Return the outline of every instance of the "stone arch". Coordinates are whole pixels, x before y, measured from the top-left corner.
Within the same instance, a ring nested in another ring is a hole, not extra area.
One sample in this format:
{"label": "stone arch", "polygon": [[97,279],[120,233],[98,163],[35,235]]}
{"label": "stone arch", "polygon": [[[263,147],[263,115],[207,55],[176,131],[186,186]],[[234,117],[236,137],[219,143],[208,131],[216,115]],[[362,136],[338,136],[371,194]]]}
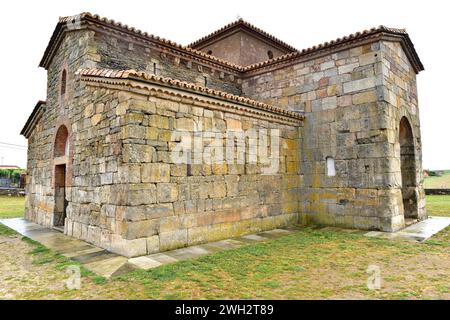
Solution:
{"label": "stone arch", "polygon": [[53,227],[61,231],[64,231],[67,214],[68,200],[67,201],[68,185],[67,181],[70,181],[71,175],[70,159],[69,155],[70,151],[70,133],[67,125],[61,124],[56,128],[58,128],[55,135],[53,150],[53,164],[54,168],[53,175],[54,199],[53,222]]}
{"label": "stone arch", "polygon": [[416,219],[418,216],[418,199],[416,189],[417,184],[416,173],[416,164],[415,149],[413,129],[412,128],[410,122],[406,116],[403,116],[400,121],[399,131],[400,156],[402,189],[403,207],[405,219]]}
{"label": "stone arch", "polygon": [[55,137],[54,146],[54,157],[68,156],[69,152],[69,133],[67,128],[65,125],[61,125],[58,129]]}

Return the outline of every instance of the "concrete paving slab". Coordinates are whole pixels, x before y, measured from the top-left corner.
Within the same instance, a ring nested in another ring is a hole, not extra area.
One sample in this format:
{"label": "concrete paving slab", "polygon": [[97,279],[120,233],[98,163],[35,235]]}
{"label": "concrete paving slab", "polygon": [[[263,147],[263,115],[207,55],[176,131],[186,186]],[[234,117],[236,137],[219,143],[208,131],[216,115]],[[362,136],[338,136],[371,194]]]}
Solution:
{"label": "concrete paving slab", "polygon": [[122,274],[138,269],[142,269],[147,270],[178,261],[196,258],[217,252],[237,248],[252,243],[263,241],[293,233],[295,229],[290,230],[278,229],[247,235],[241,237],[212,242],[155,254],[139,257],[129,259],[107,251],[81,240],[70,237],[58,231],[40,226],[20,218],[16,219],[4,219],[0,221],[2,223],[22,234],[69,258],[80,263],[89,270],[97,274],[108,278],[114,276]]}
{"label": "concrete paving slab", "polygon": [[273,239],[277,238],[281,236],[288,235],[294,232],[292,231],[281,229],[275,229],[273,230],[266,231],[256,234],[258,235],[266,238]]}
{"label": "concrete paving slab", "polygon": [[33,240],[38,242],[50,249],[80,263],[89,270],[99,275],[106,277],[119,274],[133,269],[133,267],[128,265],[128,258],[112,253],[81,240],[70,237],[52,229],[46,228],[20,218],[4,219],[0,220],[1,223],[21,234],[28,237]]}
{"label": "concrete paving slab", "polygon": [[238,239],[242,239],[256,241],[261,241],[269,239],[267,238],[257,234],[251,234],[249,235],[245,235],[238,238]]}
{"label": "concrete paving slab", "polygon": [[84,265],[87,269],[95,273],[104,277],[109,278],[114,275],[118,275],[116,272],[126,264],[128,264],[128,258],[121,256],[116,255],[115,257],[110,257],[110,258],[85,264]]}
{"label": "concrete paving slab", "polygon": [[166,252],[166,256],[167,255],[178,260],[184,260],[196,258],[210,253],[212,252],[198,246],[191,246],[193,247],[188,247],[174,250]]}
{"label": "concrete paving slab", "polygon": [[450,217],[444,217],[430,216],[428,219],[418,222],[396,232],[392,233],[373,231],[366,233],[365,232],[365,236],[372,237],[377,237],[389,239],[396,239],[407,240],[411,241],[422,242],[430,238],[437,233],[444,229],[450,225]]}
{"label": "concrete paving slab", "polygon": [[167,255],[164,253],[155,253],[157,254],[152,254],[148,256],[146,257],[148,257],[163,264],[171,263],[176,262],[179,260],[177,259]]}
{"label": "concrete paving slab", "polygon": [[162,263],[147,256],[143,256],[143,257],[132,258],[127,261],[132,264],[137,266],[138,268],[146,270],[154,268],[162,265]]}
{"label": "concrete paving slab", "polygon": [[62,254],[62,255],[68,258],[76,257],[95,252],[103,251],[103,249],[101,248],[93,247],[95,248],[90,248],[82,250],[63,253]]}

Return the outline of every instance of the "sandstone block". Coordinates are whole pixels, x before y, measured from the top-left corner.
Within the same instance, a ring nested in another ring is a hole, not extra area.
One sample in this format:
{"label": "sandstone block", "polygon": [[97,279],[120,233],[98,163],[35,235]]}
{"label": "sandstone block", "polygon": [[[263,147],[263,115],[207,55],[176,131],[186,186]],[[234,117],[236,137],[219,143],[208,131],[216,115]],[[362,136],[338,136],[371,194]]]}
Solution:
{"label": "sandstone block", "polygon": [[169,122],[169,118],[164,116],[158,115],[151,115],[149,119],[150,126],[156,127],[162,129],[170,129]]}
{"label": "sandstone block", "polygon": [[194,131],[195,127],[196,129],[195,125],[194,120],[190,118],[180,118],[176,119],[176,126],[175,126],[177,130],[190,131]]}
{"label": "sandstone block", "polygon": [[134,144],[124,144],[123,147],[123,161],[126,162],[133,163],[152,162],[153,157],[156,156],[155,151],[153,147],[148,145]]}
{"label": "sandstone block", "polygon": [[102,116],[102,114],[96,114],[91,117],[91,122],[92,126],[96,126],[100,121]]}
{"label": "sandstone block", "polygon": [[123,238],[130,240],[146,237],[149,237],[158,234],[159,230],[160,220],[158,219],[148,219],[150,220],[145,220],[133,222],[126,222],[122,230],[122,234]]}
{"label": "sandstone block", "polygon": [[372,91],[362,92],[364,93],[355,94],[352,96],[352,100],[354,105],[363,104],[377,101],[377,92],[374,90],[370,90]]}
{"label": "sandstone block", "polygon": [[238,120],[229,118],[225,120],[227,121],[226,122],[227,130],[236,131],[242,131],[242,122]]}
{"label": "sandstone block", "polygon": [[341,66],[338,68],[338,72],[339,74],[350,73],[356,68],[359,67],[359,63],[351,63],[353,64],[348,64]]}
{"label": "sandstone block", "polygon": [[146,218],[153,219],[170,216],[174,214],[174,207],[172,203],[160,203],[162,204],[158,204],[145,206],[145,214]]}
{"label": "sandstone block", "polygon": [[166,232],[161,233],[160,236],[160,251],[164,251],[171,250],[183,247],[187,245],[188,234],[187,229],[180,229],[182,230],[177,230]]}
{"label": "sandstone block", "polygon": [[226,196],[226,193],[227,191],[225,182],[221,181],[217,181],[212,183],[212,188],[209,193],[211,198],[222,198]]}
{"label": "sandstone block", "polygon": [[181,177],[185,177],[187,174],[187,165],[185,164],[173,164],[171,165],[170,166],[170,172],[171,176]]}
{"label": "sandstone block", "polygon": [[130,184],[129,189],[127,195],[127,204],[134,206],[138,205],[147,204],[151,204],[156,202],[156,188],[155,184],[143,183],[139,184]]}
{"label": "sandstone block", "polygon": [[118,253],[127,257],[135,257],[145,255],[147,254],[147,242],[146,238],[130,240],[123,239],[120,235],[115,234],[111,234],[111,251]]}
{"label": "sandstone block", "polygon": [[176,183],[158,183],[157,186],[157,196],[158,202],[162,203],[169,202],[173,202],[178,200],[178,187]]}
{"label": "sandstone block", "polygon": [[147,164],[142,164],[141,169],[141,176],[142,182],[170,182],[170,166],[169,164],[161,163],[145,163]]}
{"label": "sandstone block", "polygon": [[160,251],[160,242],[159,235],[153,235],[155,236],[147,237],[146,241],[147,243],[147,254],[151,254],[156,253]]}
{"label": "sandstone block", "polygon": [[345,94],[354,92],[359,91],[365,90],[370,88],[374,88],[376,85],[376,78],[374,77],[370,77],[372,78],[367,78],[351,81],[344,83],[343,87],[344,91]]}

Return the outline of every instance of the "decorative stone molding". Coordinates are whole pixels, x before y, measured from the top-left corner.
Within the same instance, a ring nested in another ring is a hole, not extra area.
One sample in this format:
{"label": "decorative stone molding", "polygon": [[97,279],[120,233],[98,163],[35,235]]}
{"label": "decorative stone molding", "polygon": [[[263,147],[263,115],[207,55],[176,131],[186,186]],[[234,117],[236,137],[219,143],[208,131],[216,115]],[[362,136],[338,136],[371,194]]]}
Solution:
{"label": "decorative stone molding", "polygon": [[83,81],[94,83],[100,83],[112,85],[119,85],[126,86],[137,89],[144,89],[153,92],[157,92],[174,96],[184,99],[188,99],[196,101],[200,103],[205,102],[210,106],[215,106],[222,111],[242,113],[252,117],[256,117],[266,119],[291,125],[295,124],[299,125],[303,119],[303,115],[299,113],[289,111],[257,101],[220,91],[214,90],[194,84],[168,78],[165,78],[133,70],[124,70],[120,71],[103,69],[81,69],[76,72],[77,75],[81,76]]}

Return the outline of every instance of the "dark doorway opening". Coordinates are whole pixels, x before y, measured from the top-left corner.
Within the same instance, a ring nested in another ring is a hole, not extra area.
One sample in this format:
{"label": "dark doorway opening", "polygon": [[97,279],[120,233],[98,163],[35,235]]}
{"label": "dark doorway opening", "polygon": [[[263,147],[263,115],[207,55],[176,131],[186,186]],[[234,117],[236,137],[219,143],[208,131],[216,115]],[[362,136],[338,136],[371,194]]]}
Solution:
{"label": "dark doorway opening", "polygon": [[66,164],[60,165],[55,165],[55,199],[54,222],[54,227],[57,228],[64,229],[65,220],[66,216],[66,209],[68,203],[66,199]]}
{"label": "dark doorway opening", "polygon": [[402,193],[405,222],[407,224],[413,219],[418,219],[418,202],[416,190],[416,174],[415,155],[413,134],[411,126],[406,117],[403,117],[400,122],[399,138],[400,146],[401,169],[402,187]]}

